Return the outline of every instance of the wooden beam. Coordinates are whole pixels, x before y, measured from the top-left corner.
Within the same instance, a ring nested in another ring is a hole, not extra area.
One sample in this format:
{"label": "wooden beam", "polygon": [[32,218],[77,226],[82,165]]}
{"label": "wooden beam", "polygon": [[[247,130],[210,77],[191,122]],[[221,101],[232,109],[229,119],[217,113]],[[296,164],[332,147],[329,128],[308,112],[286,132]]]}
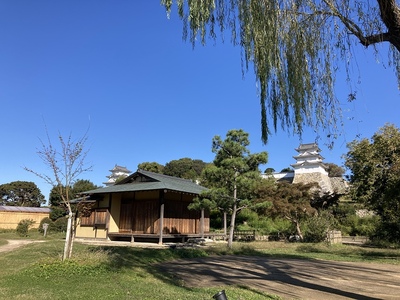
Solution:
{"label": "wooden beam", "polygon": [[164,195],[164,191],[162,190],[160,190],[160,210],[159,227],[159,244],[162,245],[163,243],[163,232],[164,214]]}
{"label": "wooden beam", "polygon": [[[108,208],[106,224],[106,239],[109,240],[110,240],[109,235],[109,231],[111,215],[111,211],[112,207],[111,208],[112,202],[112,193],[108,194]],[[119,230],[119,223],[118,225],[117,224]],[[98,207],[98,204],[97,205]]]}

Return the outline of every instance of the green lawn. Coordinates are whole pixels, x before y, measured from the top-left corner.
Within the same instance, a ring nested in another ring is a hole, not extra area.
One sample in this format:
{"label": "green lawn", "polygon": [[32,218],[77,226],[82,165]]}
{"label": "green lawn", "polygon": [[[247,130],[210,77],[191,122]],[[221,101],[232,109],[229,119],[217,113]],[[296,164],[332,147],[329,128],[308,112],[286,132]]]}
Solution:
{"label": "green lawn", "polygon": [[[61,238],[50,237],[43,243],[37,243],[28,245],[10,252],[0,254],[0,299],[150,299],[176,300],[181,299],[209,299],[220,290],[224,289],[231,299],[279,299],[279,297],[244,287],[226,286],[195,288],[183,287],[179,281],[159,271],[155,264],[180,258],[189,258],[211,255],[235,254],[240,255],[261,255],[270,256],[343,260],[358,261],[368,261],[399,264],[400,260],[400,250],[388,250],[356,247],[303,244],[275,243],[271,242],[263,243],[236,244],[233,251],[228,252],[225,245],[221,245],[207,249],[146,249],[126,247],[104,247],[75,244],[73,259],[63,263],[61,261],[63,242]],[[0,234],[0,242],[11,236]]]}

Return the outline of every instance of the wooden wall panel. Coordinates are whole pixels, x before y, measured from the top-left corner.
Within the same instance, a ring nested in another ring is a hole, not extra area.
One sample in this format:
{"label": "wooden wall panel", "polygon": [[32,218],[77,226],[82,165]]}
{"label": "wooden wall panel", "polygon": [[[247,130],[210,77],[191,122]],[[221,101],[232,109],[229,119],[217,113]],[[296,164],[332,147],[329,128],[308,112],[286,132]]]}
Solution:
{"label": "wooden wall panel", "polygon": [[[160,201],[154,192],[147,193],[143,192],[134,194],[132,193],[127,193],[122,196],[119,227],[120,232],[130,232],[138,234],[142,233],[147,234],[159,234]],[[165,194],[165,204],[163,228],[163,232],[167,234],[189,234],[200,233],[200,211],[190,210],[187,208],[192,199],[192,196],[178,194],[169,192]],[[204,227],[205,232],[209,232],[209,217],[206,215]]]}
{"label": "wooden wall panel", "polygon": [[121,210],[120,214],[119,231],[122,232],[130,232],[132,228],[132,218],[133,218],[132,214],[133,200],[123,199],[121,203]]}
{"label": "wooden wall panel", "polygon": [[132,231],[135,233],[157,233],[156,223],[159,218],[159,202],[157,198],[156,200],[138,201],[133,201],[133,218]]}
{"label": "wooden wall panel", "polygon": [[189,203],[185,201],[166,201],[165,207],[164,230],[165,233],[179,233],[183,234],[192,233],[200,233],[200,212],[198,211],[189,210],[187,207]]}

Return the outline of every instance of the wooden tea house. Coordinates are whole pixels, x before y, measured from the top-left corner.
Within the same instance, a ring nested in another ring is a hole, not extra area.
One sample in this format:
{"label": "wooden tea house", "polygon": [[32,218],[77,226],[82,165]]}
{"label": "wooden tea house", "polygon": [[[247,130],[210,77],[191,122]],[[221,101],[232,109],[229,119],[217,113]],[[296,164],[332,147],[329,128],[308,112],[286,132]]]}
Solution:
{"label": "wooden tea house", "polygon": [[189,238],[201,237],[209,231],[209,218],[208,213],[203,211],[189,210],[188,206],[205,188],[189,180],[146,171],[139,170],[113,185],[85,192],[85,202],[90,204],[92,208],[90,214],[79,217],[76,236],[86,238],[101,238],[113,240],[128,239],[132,241],[157,241],[161,243],[168,240],[184,241]]}

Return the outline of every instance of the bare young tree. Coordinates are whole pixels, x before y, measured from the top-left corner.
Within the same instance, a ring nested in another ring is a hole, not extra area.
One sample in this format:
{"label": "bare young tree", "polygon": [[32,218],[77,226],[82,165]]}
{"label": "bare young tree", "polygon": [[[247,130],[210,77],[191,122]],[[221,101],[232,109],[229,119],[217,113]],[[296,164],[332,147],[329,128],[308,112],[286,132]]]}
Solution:
{"label": "bare young tree", "polygon": [[74,225],[73,211],[71,205],[71,188],[79,175],[92,169],[91,165],[86,165],[85,160],[87,156],[88,150],[85,150],[85,145],[87,141],[87,131],[82,137],[75,140],[72,138],[71,134],[66,138],[60,134],[58,135],[59,147],[56,147],[51,141],[47,128],[46,130],[47,144],[41,140],[41,148],[36,152],[46,166],[50,169],[49,174],[40,173],[26,167],[24,169],[43,179],[55,189],[57,190],[65,206],[68,210],[68,221],[63,256],[63,260],[70,258],[72,253],[74,234]]}

